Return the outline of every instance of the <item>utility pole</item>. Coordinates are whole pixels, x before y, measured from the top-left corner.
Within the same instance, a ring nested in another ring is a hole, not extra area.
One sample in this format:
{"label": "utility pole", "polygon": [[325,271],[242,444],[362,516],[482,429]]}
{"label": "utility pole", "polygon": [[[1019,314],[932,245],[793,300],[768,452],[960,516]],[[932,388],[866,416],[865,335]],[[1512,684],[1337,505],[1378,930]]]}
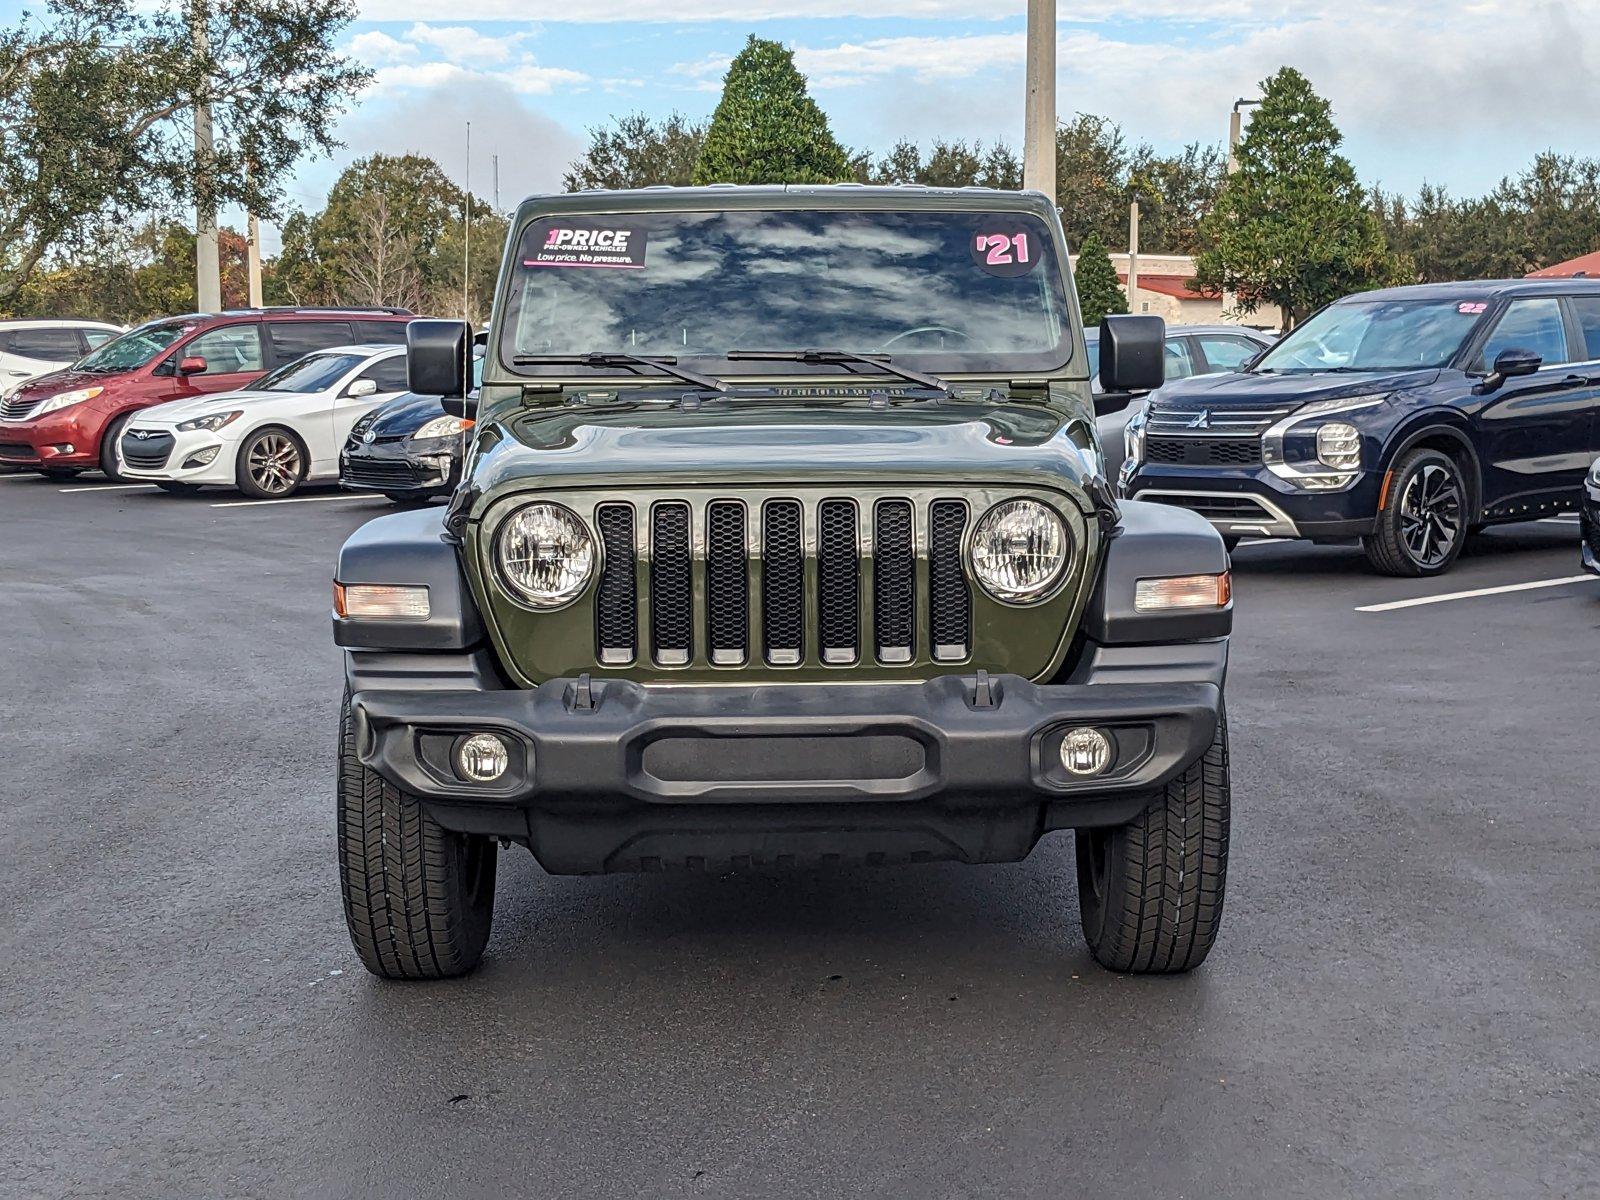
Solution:
{"label": "utility pole", "polygon": [[492,155],[492,188],[494,211],[497,215],[501,213],[501,208],[498,166],[498,155]]}
{"label": "utility pole", "polygon": [[[193,117],[195,149],[196,239],[197,311],[218,312],[222,306],[215,192],[215,164],[211,105],[202,98],[197,98]],[[193,52],[197,60],[204,61],[209,57],[206,0],[191,0],[190,19]]]}
{"label": "utility pole", "polygon": [[1137,313],[1136,298],[1138,289],[1139,265],[1140,210],[1137,200],[1130,203],[1129,224],[1129,246],[1127,291],[1130,313]]}
{"label": "utility pole", "polygon": [[1026,84],[1024,152],[1024,188],[1042,191],[1054,201],[1056,192],[1056,0],[1028,0],[1027,17]]}
{"label": "utility pole", "polygon": [[[1238,147],[1242,138],[1242,110],[1247,107],[1251,107],[1261,104],[1261,99],[1239,98],[1233,103],[1230,116],[1228,150],[1226,169],[1229,176],[1236,173],[1239,168],[1238,155]],[[1224,289],[1222,297],[1223,317],[1237,310],[1237,296],[1230,290]]]}
{"label": "utility pole", "polygon": [[247,216],[247,251],[248,305],[252,308],[261,308],[264,304],[262,282],[259,219],[253,212]]}
{"label": "utility pole", "polygon": [[1228,146],[1227,173],[1231,175],[1238,170],[1237,150],[1242,137],[1242,108],[1260,105],[1261,99],[1240,98],[1235,101],[1231,109]]}

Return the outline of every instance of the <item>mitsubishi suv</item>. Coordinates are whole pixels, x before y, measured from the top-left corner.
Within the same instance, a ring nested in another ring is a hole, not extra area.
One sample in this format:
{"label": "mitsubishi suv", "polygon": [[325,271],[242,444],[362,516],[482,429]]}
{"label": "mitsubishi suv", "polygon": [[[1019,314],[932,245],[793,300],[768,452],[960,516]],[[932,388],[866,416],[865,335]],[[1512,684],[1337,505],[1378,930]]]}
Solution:
{"label": "mitsubishi suv", "polygon": [[1420,285],[1354,295],[1320,310],[1241,373],[1186,379],[1160,388],[1130,418],[1120,488],[1123,495],[1188,509],[1207,518],[1232,543],[1244,536],[1360,543],[1373,568],[1388,575],[1419,576],[1443,573],[1456,561],[1467,535],[1488,525],[1546,517],[1578,508],[1588,467],[1600,451],[1600,280],[1552,279]]}

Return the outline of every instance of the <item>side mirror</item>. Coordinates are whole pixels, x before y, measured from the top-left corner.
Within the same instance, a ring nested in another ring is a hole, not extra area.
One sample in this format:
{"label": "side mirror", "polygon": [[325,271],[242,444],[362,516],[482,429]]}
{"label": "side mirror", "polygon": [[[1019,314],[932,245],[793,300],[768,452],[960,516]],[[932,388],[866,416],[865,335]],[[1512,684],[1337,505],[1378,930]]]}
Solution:
{"label": "side mirror", "polygon": [[420,319],[409,322],[406,330],[408,385],[410,391],[424,395],[439,395],[446,401],[463,398],[466,392],[468,353],[471,332],[466,322],[434,319]]}
{"label": "side mirror", "polygon": [[361,398],[375,395],[378,389],[376,381],[369,378],[359,378],[351,383],[346,390],[345,395],[349,398]]}
{"label": "side mirror", "polygon": [[442,399],[442,406],[445,412],[458,418],[475,421],[477,417],[479,402],[479,393],[475,391],[465,397],[446,397]]}
{"label": "side mirror", "polygon": [[207,360],[202,356],[188,356],[181,359],[178,365],[177,372],[180,376],[186,376],[205,373],[208,366]]}
{"label": "side mirror", "polygon": [[1165,322],[1161,317],[1138,315],[1107,316],[1102,322],[1100,336],[1100,384],[1107,394],[1148,392],[1160,388],[1165,381]]}
{"label": "side mirror", "polygon": [[1534,352],[1517,348],[1508,348],[1498,355],[1490,372],[1484,378],[1482,388],[1486,393],[1500,388],[1509,378],[1524,377],[1536,373],[1543,365],[1542,356]]}

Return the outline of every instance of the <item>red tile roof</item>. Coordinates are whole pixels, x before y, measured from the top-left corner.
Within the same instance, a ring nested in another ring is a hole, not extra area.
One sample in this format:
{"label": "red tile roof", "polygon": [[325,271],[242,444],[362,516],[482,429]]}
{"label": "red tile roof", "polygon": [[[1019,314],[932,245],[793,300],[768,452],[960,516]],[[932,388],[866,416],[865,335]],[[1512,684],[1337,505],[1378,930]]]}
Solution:
{"label": "red tile roof", "polygon": [[[1190,290],[1189,284],[1191,277],[1175,275],[1152,275],[1141,272],[1138,279],[1138,285],[1140,289],[1177,298],[1183,300],[1197,300],[1201,299],[1216,300],[1222,298],[1219,292]],[[1127,275],[1122,272],[1119,276],[1119,281],[1126,285]]]}
{"label": "red tile roof", "polygon": [[1579,275],[1600,278],[1600,250],[1592,253],[1530,273],[1529,278],[1569,278]]}

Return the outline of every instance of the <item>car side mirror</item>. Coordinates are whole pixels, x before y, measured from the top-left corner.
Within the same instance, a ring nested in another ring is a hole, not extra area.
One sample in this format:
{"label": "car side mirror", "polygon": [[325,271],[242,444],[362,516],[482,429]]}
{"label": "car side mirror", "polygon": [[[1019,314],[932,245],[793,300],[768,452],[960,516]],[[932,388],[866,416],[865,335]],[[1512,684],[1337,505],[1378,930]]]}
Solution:
{"label": "car side mirror", "polygon": [[1100,417],[1108,416],[1123,411],[1133,402],[1133,396],[1126,392],[1107,393],[1103,392],[1095,392],[1092,397],[1095,416]]}
{"label": "car side mirror", "polygon": [[464,321],[420,319],[408,323],[406,333],[408,379],[409,391],[424,395],[439,395],[446,401],[464,398],[467,388],[468,350],[472,331]]}
{"label": "car side mirror", "polygon": [[1102,322],[1100,334],[1100,381],[1105,393],[1141,393],[1156,390],[1165,382],[1165,322],[1161,317],[1141,315],[1107,316]]}
{"label": "car side mirror", "polygon": [[458,418],[475,421],[477,417],[479,394],[475,391],[468,395],[461,397],[447,397],[442,399],[442,406],[445,412]]}
{"label": "car side mirror", "polygon": [[1494,391],[1504,384],[1508,379],[1532,375],[1539,371],[1543,364],[1542,356],[1532,351],[1516,348],[1508,348],[1498,355],[1490,372],[1483,378],[1483,391]]}
{"label": "car side mirror", "polygon": [[186,376],[205,373],[208,367],[207,360],[202,356],[188,356],[181,359],[178,365],[177,371],[180,376]]}
{"label": "car side mirror", "polygon": [[378,389],[376,381],[369,378],[362,378],[354,381],[347,388],[345,394],[347,398],[360,398],[375,395]]}

